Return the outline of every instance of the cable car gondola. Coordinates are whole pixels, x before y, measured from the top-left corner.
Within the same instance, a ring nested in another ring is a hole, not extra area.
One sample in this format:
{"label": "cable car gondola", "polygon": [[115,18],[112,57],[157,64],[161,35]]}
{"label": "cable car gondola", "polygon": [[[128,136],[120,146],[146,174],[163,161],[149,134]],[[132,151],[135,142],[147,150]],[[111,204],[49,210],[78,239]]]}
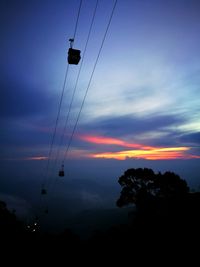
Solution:
{"label": "cable car gondola", "polygon": [[47,194],[46,188],[45,190],[44,187],[41,191],[42,196],[43,195]]}
{"label": "cable car gondola", "polygon": [[48,208],[47,207],[44,211],[45,214],[48,214],[49,212]]}
{"label": "cable car gondola", "polygon": [[69,39],[70,43],[70,47],[68,51],[68,63],[71,64],[77,65],[79,62],[81,58],[82,57],[80,55],[81,51],[77,49],[73,49],[72,47],[73,45],[74,39]]}
{"label": "cable car gondola", "polygon": [[64,165],[63,163],[59,172],[59,176],[62,177],[64,177]]}

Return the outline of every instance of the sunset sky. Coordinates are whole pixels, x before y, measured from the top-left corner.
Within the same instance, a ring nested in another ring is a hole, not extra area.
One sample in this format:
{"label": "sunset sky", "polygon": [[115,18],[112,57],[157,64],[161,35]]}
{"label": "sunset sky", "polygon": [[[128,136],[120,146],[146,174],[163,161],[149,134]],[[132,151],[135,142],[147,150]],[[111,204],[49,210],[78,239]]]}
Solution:
{"label": "sunset sky", "polygon": [[[65,84],[64,80],[67,67],[67,54],[69,46],[69,38],[73,37],[80,1],[65,0],[38,0],[22,1],[0,1],[1,35],[1,72],[0,85],[1,135],[0,144],[1,182],[0,196],[19,200],[31,207],[36,202],[39,185],[43,182],[52,187],[58,182],[57,172],[63,161],[67,174],[63,184],[69,183],[74,188],[76,179],[81,179],[82,187],[74,191],[73,198],[85,202],[95,206],[102,197],[101,193],[87,181],[105,186],[109,185],[110,193],[114,187],[113,199],[121,191],[117,181],[118,177],[128,168],[141,167],[150,167],[157,171],[174,171],[195,187],[199,187],[200,159],[200,17],[200,0],[118,0],[107,33],[106,31],[115,0],[99,0],[86,49],[85,47],[96,4],[96,0],[83,0],[78,21],[74,47],[81,50],[81,60],[79,65],[70,65]],[[68,191],[68,202],[70,189],[64,190],[59,180],[58,188],[63,204]],[[54,139],[53,138],[62,92],[63,96]],[[26,194],[22,188],[26,188]]]}

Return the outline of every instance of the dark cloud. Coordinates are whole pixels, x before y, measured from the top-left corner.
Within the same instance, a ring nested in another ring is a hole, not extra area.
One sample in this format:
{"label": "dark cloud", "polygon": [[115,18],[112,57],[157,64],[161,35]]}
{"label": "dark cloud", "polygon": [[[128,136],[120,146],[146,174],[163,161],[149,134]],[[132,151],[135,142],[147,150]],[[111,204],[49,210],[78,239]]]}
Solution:
{"label": "dark cloud", "polygon": [[34,127],[34,121],[32,125],[27,122],[21,123],[18,122],[14,123],[10,124],[6,124],[9,125],[3,130],[2,130],[0,142],[1,146],[7,148],[11,148],[16,149],[16,147],[24,147],[28,146],[28,147],[32,146],[48,144],[50,140],[50,138],[51,132],[48,132],[42,129],[42,126],[36,125]]}
{"label": "dark cloud", "polygon": [[0,81],[0,106],[1,118],[15,118],[13,119],[20,118],[24,118],[37,115],[46,114],[49,110],[49,106],[52,106],[53,99],[47,95],[46,91],[42,86],[39,88],[30,87],[30,85],[20,82],[15,81],[10,77],[5,77],[5,79]]}
{"label": "dark cloud", "polygon": [[20,82],[11,75],[6,75],[6,70],[0,81],[0,109],[1,117],[0,121],[1,125],[1,137],[0,141],[1,147],[1,155],[7,155],[10,149],[10,154],[16,154],[16,148],[34,145],[48,144],[50,141],[49,137],[50,133],[48,129],[52,129],[51,125],[53,125],[55,118],[54,109],[56,108],[56,104],[54,98],[48,94],[44,86],[30,86],[28,82],[20,81]]}
{"label": "dark cloud", "polygon": [[162,130],[167,127],[181,124],[186,120],[182,118],[183,117],[168,115],[156,115],[153,117],[140,117],[140,118],[132,116],[124,116],[111,118],[107,118],[100,120],[98,120],[90,124],[84,125],[83,126],[86,131],[91,132],[97,133],[97,132],[106,134],[107,136],[116,137],[120,137],[126,135],[133,134],[131,135],[138,134],[139,134],[152,131],[161,130]]}
{"label": "dark cloud", "polygon": [[185,143],[196,145],[198,145],[199,147],[200,143],[200,132],[195,132],[197,133],[193,133],[182,135],[180,138],[180,140]]}
{"label": "dark cloud", "polygon": [[[178,126],[180,125],[187,124],[187,119],[182,116],[174,115],[156,115],[153,117],[144,117],[124,116],[111,118],[106,118],[99,120],[94,121],[90,123],[79,125],[79,129],[77,129],[77,135],[81,134],[92,135],[96,136],[96,135],[122,139],[123,141],[128,135],[132,138],[127,142],[132,142],[141,143],[145,145],[158,146],[172,146],[195,145],[199,145],[200,141],[200,133],[185,134],[185,132],[180,130]],[[77,139],[75,144],[82,148],[94,150],[94,148],[98,148],[98,151],[104,151],[108,149],[108,145],[99,145],[91,143],[86,143]],[[158,135],[154,137],[140,138],[140,135],[147,134],[151,132],[158,132]],[[111,146],[111,151],[118,151],[119,147],[117,146]]]}

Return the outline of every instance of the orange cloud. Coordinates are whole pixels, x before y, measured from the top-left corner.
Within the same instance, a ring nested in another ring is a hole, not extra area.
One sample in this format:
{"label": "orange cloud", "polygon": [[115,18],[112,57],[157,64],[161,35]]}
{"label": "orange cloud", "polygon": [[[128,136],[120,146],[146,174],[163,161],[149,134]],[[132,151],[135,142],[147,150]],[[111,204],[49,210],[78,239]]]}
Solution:
{"label": "orange cloud", "polygon": [[100,144],[109,145],[116,145],[124,147],[134,148],[147,149],[151,149],[154,147],[142,145],[140,144],[130,143],[123,140],[122,140],[115,138],[104,137],[100,136],[95,136],[83,135],[78,137],[81,138],[79,139],[86,141],[90,143]]}
{"label": "orange cloud", "polygon": [[36,157],[31,157],[17,158],[5,158],[0,160],[13,161],[21,161],[22,160],[29,161],[33,160],[33,161],[37,160],[35,161],[42,160],[47,160],[48,158],[49,157],[41,156],[34,156]]}
{"label": "orange cloud", "polygon": [[37,156],[33,157],[28,157],[22,159],[24,160],[44,160],[48,159],[48,157],[42,156]]}
{"label": "orange cloud", "polygon": [[133,150],[126,150],[115,152],[94,153],[90,153],[88,156],[92,158],[100,158],[113,159],[124,160],[128,158],[144,159],[151,160],[177,159],[181,159],[200,158],[200,156],[190,155],[186,153],[188,151],[192,148],[188,147],[158,147],[148,146],[140,144],[131,143],[118,139],[114,138],[110,138],[99,136],[95,136],[83,135],[85,136],[80,136],[80,139],[91,143],[107,145],[114,145],[131,148],[136,148]]}
{"label": "orange cloud", "polygon": [[144,159],[151,160],[176,159],[191,158],[183,152],[189,150],[189,148],[183,147],[179,147],[177,148],[165,148],[146,150],[133,150],[114,152],[99,153],[93,154],[90,156],[93,158],[102,158],[113,159],[124,160],[128,158]]}

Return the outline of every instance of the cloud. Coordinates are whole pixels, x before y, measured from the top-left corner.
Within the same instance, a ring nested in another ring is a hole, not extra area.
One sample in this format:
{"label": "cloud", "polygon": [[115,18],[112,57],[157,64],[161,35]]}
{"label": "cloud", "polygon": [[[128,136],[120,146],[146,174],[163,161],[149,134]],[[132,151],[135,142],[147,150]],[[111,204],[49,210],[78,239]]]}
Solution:
{"label": "cloud", "polygon": [[180,141],[185,143],[194,145],[195,146],[199,146],[200,144],[200,132],[195,132],[197,133],[192,133],[183,135],[180,137]]}
{"label": "cloud", "polygon": [[12,118],[16,120],[18,118],[24,118],[24,119],[29,117],[33,118],[33,116],[42,116],[42,114],[46,114],[50,112],[49,108],[52,104],[52,97],[50,97],[46,93],[43,86],[35,85],[35,86],[25,82],[21,81],[20,82],[16,79],[11,76],[5,76],[3,80],[1,78],[0,85],[0,103],[1,119],[10,119]]}
{"label": "cloud", "polygon": [[[43,146],[49,144],[49,137],[52,131],[51,124],[53,109],[53,96],[47,93],[44,86],[35,83],[35,85],[30,85],[29,83],[23,80],[19,81],[14,75],[7,75],[4,70],[0,83],[0,104],[1,120],[0,118],[1,126],[1,136],[0,143],[2,148],[1,151],[1,157],[14,157],[18,151],[20,158],[24,152],[29,150],[29,156],[33,154],[31,151],[35,150],[37,145],[39,150]],[[38,153],[40,151],[37,151],[36,156]]]}
{"label": "cloud", "polygon": [[84,127],[89,131],[104,132],[111,136],[115,135],[116,136],[120,136],[124,135],[133,134],[133,136],[136,134],[142,133],[148,131],[153,131],[166,128],[170,126],[185,123],[186,121],[184,117],[173,115],[158,115],[154,114],[154,116],[139,117],[139,118],[133,115],[120,116],[106,117],[98,119],[89,123],[85,123]]}
{"label": "cloud", "polygon": [[[186,142],[185,130],[180,130],[180,125],[187,125],[187,120],[184,116],[172,115],[158,115],[140,118],[132,116],[123,116],[110,118],[106,118],[85,124],[82,124],[78,134],[76,134],[75,139],[74,146],[71,150],[70,157],[75,158],[83,158],[87,157],[100,158],[107,158],[122,159],[124,160],[128,158],[157,160],[172,159],[184,159],[199,158],[199,154],[198,150],[193,148],[194,144]],[[196,134],[190,134],[187,138],[198,140],[199,136]]]}
{"label": "cloud", "polygon": [[168,148],[156,148],[149,150],[131,150],[115,152],[109,152],[92,154],[91,157],[98,158],[116,159],[121,160],[125,160],[128,158],[142,159],[153,160],[164,160],[179,159],[183,159],[200,158],[200,156],[187,154],[185,152],[189,150],[190,150],[190,148],[184,147],[178,147],[172,148],[174,147],[170,147]]}
{"label": "cloud", "polygon": [[119,139],[107,137],[99,136],[95,136],[83,135],[79,137],[81,138],[80,139],[85,141],[88,142],[97,144],[112,145],[125,147],[132,148],[136,148],[147,149],[152,148],[148,146],[144,146],[140,144],[130,143],[127,142]]}
{"label": "cloud", "polygon": [[[102,136],[84,136],[80,136],[80,140],[81,139],[87,142],[95,144],[99,146],[103,146],[105,151],[100,153],[96,152],[87,153],[87,156],[93,158],[100,158],[124,160],[128,158],[145,159],[152,160],[175,159],[183,159],[196,158],[200,158],[200,156],[191,154],[189,152],[192,147],[185,147],[181,146],[173,147],[160,147],[146,146],[142,144],[133,143],[127,142],[123,140],[115,138],[109,138]],[[110,150],[109,153],[107,147],[105,146],[109,146],[109,148],[112,146],[118,147],[116,151]],[[129,148],[129,150],[122,150],[121,147],[125,148]],[[131,148],[135,148],[134,150]]]}

